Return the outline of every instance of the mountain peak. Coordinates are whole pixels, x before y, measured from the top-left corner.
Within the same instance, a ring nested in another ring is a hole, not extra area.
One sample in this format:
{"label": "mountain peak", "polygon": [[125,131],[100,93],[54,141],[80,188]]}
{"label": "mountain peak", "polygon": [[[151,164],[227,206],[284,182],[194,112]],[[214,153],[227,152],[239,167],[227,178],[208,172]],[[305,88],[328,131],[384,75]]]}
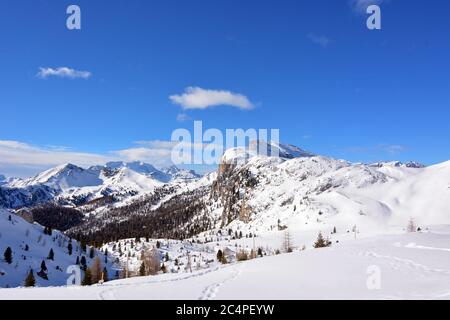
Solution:
{"label": "mountain peak", "polygon": [[222,158],[222,163],[229,163],[233,162],[240,163],[250,158],[255,156],[259,156],[276,157],[287,160],[296,158],[309,157],[313,157],[317,155],[311,153],[291,144],[285,144],[277,143],[273,141],[253,140],[249,144],[248,148],[240,147],[226,150]]}

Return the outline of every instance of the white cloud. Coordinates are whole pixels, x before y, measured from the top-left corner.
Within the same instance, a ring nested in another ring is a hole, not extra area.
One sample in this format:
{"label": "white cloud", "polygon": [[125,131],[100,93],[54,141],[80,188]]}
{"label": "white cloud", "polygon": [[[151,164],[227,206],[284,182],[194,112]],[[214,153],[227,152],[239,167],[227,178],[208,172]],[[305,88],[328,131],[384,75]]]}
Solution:
{"label": "white cloud", "polygon": [[[7,176],[28,177],[53,167],[67,163],[71,163],[85,168],[95,165],[102,165],[110,161],[143,161],[161,167],[172,165],[172,149],[181,142],[155,140],[153,141],[141,141],[135,142],[135,146],[127,149],[111,151],[104,154],[99,154],[83,152],[75,152],[63,147],[47,147],[35,146],[18,141],[0,140],[0,173]],[[184,148],[194,150],[202,150],[208,144],[200,143],[192,143],[187,141],[182,143]]]}
{"label": "white cloud", "polygon": [[308,39],[309,39],[314,43],[323,47],[323,48],[327,48],[329,44],[330,44],[332,40],[326,36],[322,35],[318,35],[311,33],[307,35]]}
{"label": "white cloud", "polygon": [[11,175],[10,171],[15,175],[24,176],[20,173],[22,169],[27,173],[36,173],[48,168],[66,163],[72,163],[84,167],[98,164],[102,164],[108,161],[114,160],[114,157],[89,153],[66,151],[59,148],[48,148],[35,146],[25,143],[16,141],[0,140],[0,170],[5,174]]}
{"label": "white cloud", "polygon": [[358,13],[366,13],[367,8],[371,5],[379,5],[384,2],[386,1],[384,0],[350,0],[349,3],[353,10]]}
{"label": "white cloud", "polygon": [[37,73],[37,77],[41,78],[42,79],[46,79],[53,76],[56,77],[62,78],[77,79],[77,78],[86,79],[90,78],[92,75],[92,73],[88,71],[79,71],[66,67],[60,67],[55,69],[53,68],[38,68],[41,70]]}
{"label": "white cloud", "polygon": [[197,87],[188,87],[182,95],[173,95],[169,97],[172,102],[179,105],[185,110],[192,109],[205,109],[216,106],[225,105],[234,107],[245,110],[249,110],[254,108],[254,104],[244,95],[222,90],[210,90]]}

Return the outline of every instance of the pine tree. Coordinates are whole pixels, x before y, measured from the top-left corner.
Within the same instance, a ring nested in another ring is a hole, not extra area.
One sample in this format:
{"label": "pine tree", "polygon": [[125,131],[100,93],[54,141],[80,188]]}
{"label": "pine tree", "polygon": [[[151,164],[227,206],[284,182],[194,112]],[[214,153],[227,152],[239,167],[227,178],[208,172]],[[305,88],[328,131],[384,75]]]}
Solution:
{"label": "pine tree", "polygon": [[92,285],[92,277],[91,270],[88,268],[86,268],[83,280],[82,281],[82,285],[84,286],[88,286]]}
{"label": "pine tree", "polygon": [[24,286],[27,287],[34,287],[36,283],[32,268],[30,270],[25,280]]}
{"label": "pine tree", "polygon": [[158,241],[156,242],[156,246],[158,249],[162,246],[161,245],[160,241]]}
{"label": "pine tree", "polygon": [[146,269],[145,264],[146,263],[142,262],[139,270],[139,275],[142,276],[146,276]]}
{"label": "pine tree", "polygon": [[108,271],[107,270],[106,265],[103,269],[103,282],[105,282],[109,281]]}
{"label": "pine tree", "polygon": [[92,260],[94,258],[95,254],[95,252],[94,247],[90,247],[90,252],[89,256]]}
{"label": "pine tree", "polygon": [[79,255],[78,257],[77,255],[76,261],[76,265],[79,265],[80,263]]}
{"label": "pine tree", "polygon": [[219,249],[216,256],[218,261],[221,262],[223,257],[223,253],[222,250]]}
{"label": "pine tree", "polygon": [[23,250],[28,251],[29,251],[29,246],[27,245],[29,244],[25,245],[25,249]]}
{"label": "pine tree", "polygon": [[407,228],[407,232],[412,233],[417,231],[417,228],[415,222],[413,218],[411,218],[408,223]]}
{"label": "pine tree", "polygon": [[46,261],[42,260],[41,265],[41,270],[45,272],[47,271],[47,267],[45,262]]}
{"label": "pine tree", "polygon": [[322,248],[331,246],[331,242],[327,239],[324,239],[324,238],[321,232],[319,232],[318,237],[314,245],[314,248]]}
{"label": "pine tree", "polygon": [[288,229],[286,229],[284,236],[283,247],[285,251],[285,252],[290,253],[293,251],[292,244],[292,239],[290,233]]}
{"label": "pine tree", "polygon": [[85,270],[87,269],[87,262],[85,256],[82,256],[80,262],[82,269]]}
{"label": "pine tree", "polygon": [[81,240],[80,247],[81,245],[81,249],[83,252],[87,252],[87,247],[86,242],[85,240]]}
{"label": "pine tree", "polygon": [[263,253],[261,248],[258,248],[257,255],[261,257],[263,257]]}
{"label": "pine tree", "polygon": [[69,240],[68,247],[68,254],[71,255],[72,255],[73,246],[72,245],[72,240]]}
{"label": "pine tree", "polygon": [[50,251],[48,255],[47,259],[50,260],[54,261],[54,253],[53,249],[50,249]]}
{"label": "pine tree", "polygon": [[10,247],[7,247],[7,248],[4,253],[4,258],[6,263],[11,264],[13,260],[12,255],[12,251]]}
{"label": "pine tree", "polygon": [[226,258],[222,250],[219,249],[216,256],[218,261],[223,264],[224,264],[228,263]]}
{"label": "pine tree", "polygon": [[165,260],[166,262],[170,260],[169,254],[167,251],[165,255]]}

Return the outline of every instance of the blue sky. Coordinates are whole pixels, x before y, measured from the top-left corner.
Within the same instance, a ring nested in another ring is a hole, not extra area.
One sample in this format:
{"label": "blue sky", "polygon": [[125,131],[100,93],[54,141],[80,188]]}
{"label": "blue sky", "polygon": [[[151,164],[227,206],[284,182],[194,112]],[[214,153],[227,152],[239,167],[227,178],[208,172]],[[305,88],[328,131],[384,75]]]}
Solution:
{"label": "blue sky", "polygon": [[[83,165],[120,155],[128,160],[138,159],[144,148],[155,149],[141,159],[150,161],[159,151],[157,141],[168,141],[175,128],[193,129],[193,120],[202,120],[204,128],[280,128],[281,140],[316,153],[352,161],[411,160],[432,164],[450,159],[450,58],[450,2],[443,0],[388,1],[374,0],[382,9],[382,30],[371,31],[366,28],[367,15],[357,8],[357,2],[365,4],[368,0],[316,0],[312,1],[286,0],[194,0],[128,1],[80,0],[1,0],[0,5],[0,116],[0,172],[9,175],[25,175],[67,160]],[[189,87],[216,92],[241,94],[238,103],[232,95],[226,102],[237,105],[197,106],[183,110],[183,95]],[[66,27],[66,8],[71,4],[80,5],[82,15],[82,30],[69,31]],[[61,66],[80,72],[75,80],[61,76]],[[38,76],[39,68],[48,68],[46,74]]]}

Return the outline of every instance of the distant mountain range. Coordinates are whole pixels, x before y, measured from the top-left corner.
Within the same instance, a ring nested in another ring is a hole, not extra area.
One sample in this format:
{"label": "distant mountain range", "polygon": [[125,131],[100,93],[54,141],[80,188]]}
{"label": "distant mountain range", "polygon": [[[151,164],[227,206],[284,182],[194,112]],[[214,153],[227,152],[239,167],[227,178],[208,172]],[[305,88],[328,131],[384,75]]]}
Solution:
{"label": "distant mountain range", "polygon": [[6,179],[3,175],[0,179],[0,207],[15,209],[26,207],[30,207],[53,200],[66,204],[78,205],[107,196],[113,196],[121,200],[127,198],[152,192],[155,188],[165,184],[183,184],[201,177],[193,171],[181,169],[173,166],[159,170],[152,165],[141,162],[110,162],[103,166],[95,166],[85,169],[72,164],[66,164],[48,170],[28,179]]}

